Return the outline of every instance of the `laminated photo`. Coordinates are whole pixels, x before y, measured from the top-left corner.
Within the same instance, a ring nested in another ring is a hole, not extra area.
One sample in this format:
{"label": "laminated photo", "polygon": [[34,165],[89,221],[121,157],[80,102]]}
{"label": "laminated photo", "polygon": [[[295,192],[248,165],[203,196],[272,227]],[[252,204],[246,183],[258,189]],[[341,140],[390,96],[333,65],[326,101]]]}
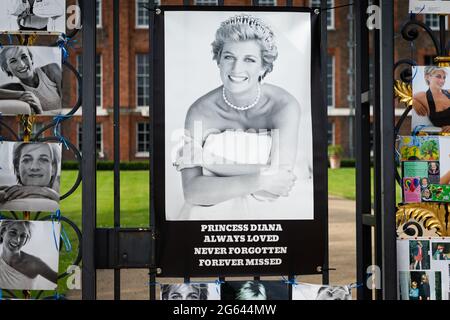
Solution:
{"label": "laminated photo", "polygon": [[438,161],[440,155],[439,144],[440,140],[438,137],[428,136],[401,136],[399,146],[400,160],[403,161]]}
{"label": "laminated photo", "polygon": [[450,246],[450,239],[446,238],[432,237],[420,237],[412,239],[401,239],[397,240],[397,269],[399,273],[398,280],[398,295],[400,300],[448,300],[449,296],[450,276],[449,272],[450,262],[449,258]]}
{"label": "laminated photo", "polygon": [[61,113],[62,109],[62,56],[61,49],[57,47],[23,46],[2,46],[0,50],[0,113],[4,115],[30,114],[45,115],[56,115]]}
{"label": "laminated photo", "polygon": [[160,297],[161,300],[220,300],[220,284],[212,283],[175,283],[173,284],[161,284],[160,287],[161,296]]}
{"label": "laminated photo", "polygon": [[32,221],[10,220],[0,220],[0,288],[12,290],[55,290],[57,286],[59,255],[59,243],[61,224],[55,221]]}
{"label": "laminated photo", "polygon": [[2,0],[2,8],[0,11],[0,32],[18,33],[59,34],[66,32],[66,0]]}
{"label": "laminated photo", "polygon": [[252,280],[250,281],[227,281],[221,285],[221,299],[224,300],[289,300],[289,285],[280,281],[260,281]]}
{"label": "laminated photo", "polygon": [[[412,125],[411,132],[422,131],[431,133],[446,132],[450,132],[450,84],[446,80],[450,71],[450,67],[424,66],[412,67],[413,81],[412,83],[413,95]],[[431,1],[434,2],[443,2],[441,1]]]}
{"label": "laminated photo", "polygon": [[292,300],[352,300],[352,285],[335,286],[325,285],[308,284],[304,283],[299,283],[292,286]]}
{"label": "laminated photo", "polygon": [[403,187],[404,203],[414,203],[421,202],[421,192],[420,177],[414,177],[412,178],[404,178],[403,181]]}
{"label": "laminated photo", "polygon": [[446,14],[450,13],[450,0],[409,0],[409,9],[410,13],[421,14]]}
{"label": "laminated photo", "polygon": [[53,212],[59,209],[60,189],[61,157],[62,149],[60,143],[36,143],[14,142],[2,142],[0,145],[0,211],[29,211],[33,212],[42,211]]}

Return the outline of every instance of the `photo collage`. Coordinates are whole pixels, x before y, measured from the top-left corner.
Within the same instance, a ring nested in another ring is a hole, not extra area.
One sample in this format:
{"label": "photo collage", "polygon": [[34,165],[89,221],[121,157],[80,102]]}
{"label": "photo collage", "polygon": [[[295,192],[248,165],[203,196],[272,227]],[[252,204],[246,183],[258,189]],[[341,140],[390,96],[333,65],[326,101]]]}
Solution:
{"label": "photo collage", "polygon": [[401,239],[397,240],[397,266],[399,274],[398,279],[398,296],[400,300],[450,300],[450,238],[415,238],[413,239]]}
{"label": "photo collage", "polygon": [[450,203],[450,136],[402,136],[400,139],[398,153],[401,162],[402,176],[402,185],[403,203],[441,202]]}

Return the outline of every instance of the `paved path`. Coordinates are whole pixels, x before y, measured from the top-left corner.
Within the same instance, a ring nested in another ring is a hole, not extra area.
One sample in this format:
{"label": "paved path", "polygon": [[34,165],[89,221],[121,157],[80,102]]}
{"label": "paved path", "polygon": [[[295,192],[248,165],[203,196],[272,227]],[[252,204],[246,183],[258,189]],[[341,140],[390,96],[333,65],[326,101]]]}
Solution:
{"label": "paved path", "polygon": [[[355,216],[355,202],[333,197],[329,197],[329,210],[330,214],[329,218],[330,254],[330,268],[335,268],[337,271],[330,271],[330,282],[333,284],[348,284],[356,282],[356,239]],[[148,270],[121,270],[121,298],[125,300],[146,300],[149,298],[148,275]],[[113,299],[114,295],[113,286],[113,271],[107,270],[99,270],[97,273],[97,298],[101,300],[107,299],[108,300]],[[300,282],[317,283],[321,283],[321,276],[298,276],[296,280]],[[81,299],[81,291],[73,291],[68,293],[67,297],[70,299]],[[264,277],[261,279],[272,280],[278,280],[280,277]],[[164,279],[164,281],[179,281],[183,279]],[[240,278],[226,278],[238,280]],[[202,279],[192,279],[196,281]]]}

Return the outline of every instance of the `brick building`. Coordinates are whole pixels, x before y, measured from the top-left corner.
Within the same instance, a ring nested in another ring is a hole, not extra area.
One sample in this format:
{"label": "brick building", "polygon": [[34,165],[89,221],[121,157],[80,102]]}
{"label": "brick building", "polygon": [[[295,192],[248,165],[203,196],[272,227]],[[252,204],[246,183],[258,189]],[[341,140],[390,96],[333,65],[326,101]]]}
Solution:
{"label": "brick building", "polygon": [[[120,0],[121,19],[120,94],[121,118],[121,161],[131,161],[148,159],[149,155],[148,141],[150,128],[148,115],[149,99],[148,84],[149,80],[148,39],[148,12],[143,6],[148,0]],[[351,62],[353,42],[352,36],[353,20],[352,7],[344,7],[327,11],[328,30],[327,95],[329,120],[328,127],[328,144],[342,144],[347,156],[352,156],[352,121],[354,94],[352,85],[353,67]],[[113,0],[97,0],[97,146],[100,159],[113,159],[113,23],[112,8]],[[422,34],[414,47],[400,37],[396,38],[396,59],[407,58],[415,58],[419,63],[430,63],[434,53],[431,40]],[[64,135],[75,145],[81,148],[81,110],[73,118],[65,123],[62,130]],[[75,77],[65,68],[63,85],[64,95],[64,107],[69,108],[75,103],[78,89]],[[402,23],[408,19],[408,1],[396,0],[395,13],[396,19],[395,31],[399,33]],[[74,43],[69,59],[70,63],[82,72],[80,44]],[[420,17],[434,30],[440,24],[437,15],[425,15]],[[293,0],[294,6],[319,6],[321,0]],[[273,5],[284,6],[286,0],[259,0],[260,5]],[[225,0],[225,5],[251,5],[251,0]],[[192,5],[217,5],[217,0],[191,0]],[[348,0],[328,0],[328,8],[348,4]],[[184,0],[162,0],[163,5],[182,5]],[[37,119],[35,130],[51,119],[47,117]],[[396,115],[401,115],[403,109],[397,109]],[[406,122],[403,130],[408,131]],[[76,0],[67,0],[72,4]],[[71,158],[68,153],[65,158]]]}

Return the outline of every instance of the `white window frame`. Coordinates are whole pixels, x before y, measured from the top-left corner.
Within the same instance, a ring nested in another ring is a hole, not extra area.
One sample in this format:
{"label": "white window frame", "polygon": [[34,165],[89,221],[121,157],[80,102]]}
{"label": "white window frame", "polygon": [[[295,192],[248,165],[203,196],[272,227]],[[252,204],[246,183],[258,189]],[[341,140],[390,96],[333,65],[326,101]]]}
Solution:
{"label": "white window frame", "polygon": [[[147,29],[149,28],[148,24],[139,24],[139,6],[139,2],[142,0],[135,0],[135,28],[138,29]],[[158,0],[159,1],[155,1],[155,3],[158,2],[158,6],[160,1]]]}
{"label": "white window frame", "polygon": [[273,4],[266,4],[262,5],[261,2],[261,1],[265,1],[263,0],[259,0],[259,1],[258,5],[260,6],[277,6],[277,0],[272,0],[273,2]]}
{"label": "white window frame", "polygon": [[[96,25],[97,28],[102,28],[102,0],[96,0],[96,7],[97,5],[97,1],[99,4],[98,17],[98,21]],[[96,13],[96,19],[97,17],[97,11]]]}
{"label": "white window frame", "polygon": [[150,124],[145,122],[136,122],[135,130],[136,138],[136,150],[135,157],[138,158],[149,158],[150,156],[150,152],[140,152],[139,149],[139,124],[148,124],[149,126],[149,134],[150,132]]}
{"label": "white window frame", "polygon": [[[332,142],[331,145],[335,145],[336,143],[336,134],[335,136],[336,130],[335,132],[336,126],[335,121],[329,121],[331,122],[327,122],[332,125],[332,139],[331,137]],[[327,129],[327,139],[328,137],[328,127]],[[328,141],[327,142],[328,144]]]}
{"label": "white window frame", "polygon": [[[335,30],[335,10],[330,10],[326,12],[327,16],[327,30]],[[334,0],[327,0],[327,8],[328,7],[333,7],[335,6],[335,2]],[[328,12],[330,12],[330,23],[328,23]],[[314,6],[313,5],[313,0],[310,0],[310,7]],[[330,3],[328,3],[328,1],[330,1]],[[320,7],[320,4],[319,6],[316,7]]]}
{"label": "white window frame", "polygon": [[98,110],[99,109],[102,109],[103,105],[103,56],[102,54],[98,54],[100,58],[100,105],[96,106]]}
{"label": "white window frame", "polygon": [[[96,137],[97,139],[97,127],[100,127],[100,134],[101,138],[100,140],[96,139],[96,147],[97,147],[97,143],[100,142],[100,150],[98,150],[99,156],[99,158],[104,158],[104,136],[103,123],[97,123],[96,126]],[[81,144],[80,137],[80,128],[82,131],[82,124],[83,123],[79,122],[77,124],[76,134],[77,144],[76,146],[78,150],[82,153],[82,148],[80,148],[80,142]]]}
{"label": "white window frame", "polygon": [[[431,30],[435,31],[439,31],[439,15],[435,14],[425,14],[424,17],[424,23],[428,26],[429,26]],[[432,17],[437,18],[438,23],[437,26],[432,26],[428,25],[427,21],[427,17]],[[445,29],[448,30],[448,16],[446,16],[445,25]]]}
{"label": "white window frame", "polygon": [[216,5],[217,7],[218,3],[218,0],[215,0],[215,4],[208,4],[210,3],[206,4],[200,4],[200,5],[196,2],[198,2],[198,0],[194,0],[194,5],[204,6],[212,6]]}
{"label": "white window frame", "polygon": [[136,81],[135,89],[136,105],[136,109],[150,108],[149,107],[149,105],[139,105],[138,88],[138,56],[141,55],[147,55],[147,53],[136,53],[135,56],[135,83]]}
{"label": "white window frame", "polygon": [[[336,104],[336,61],[334,53],[333,55],[328,55],[328,57],[332,57],[332,93],[331,91],[332,99],[332,105],[328,105],[328,90],[327,93],[327,106],[330,110],[331,109],[335,108]],[[327,75],[327,90],[328,88],[328,73]],[[327,70],[328,68],[328,62],[327,64]]]}

